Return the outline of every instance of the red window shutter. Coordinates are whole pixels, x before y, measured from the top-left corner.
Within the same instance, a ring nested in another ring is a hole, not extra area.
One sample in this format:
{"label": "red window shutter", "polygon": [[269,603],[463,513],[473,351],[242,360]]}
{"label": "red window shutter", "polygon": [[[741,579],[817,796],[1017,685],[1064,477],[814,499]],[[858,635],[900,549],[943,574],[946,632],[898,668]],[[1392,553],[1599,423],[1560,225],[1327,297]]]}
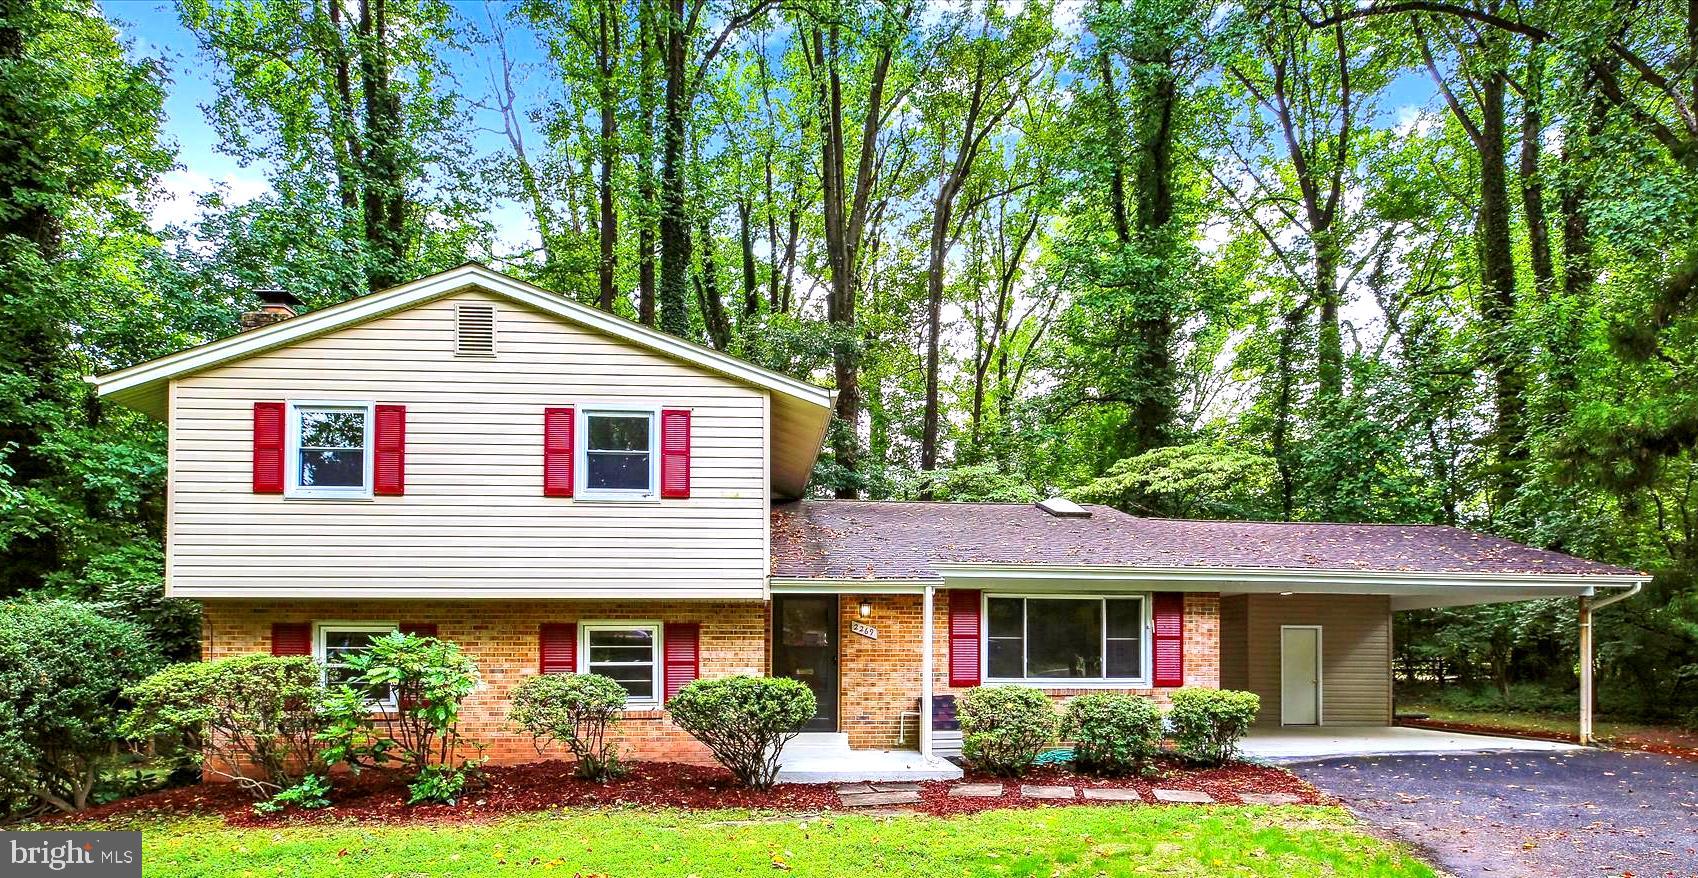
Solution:
{"label": "red window shutter", "polygon": [[398,627],[399,633],[424,637],[438,637],[438,626],[434,623],[401,623]]}
{"label": "red window shutter", "polygon": [[1184,685],[1183,661],[1184,625],[1184,594],[1176,592],[1163,592],[1153,595],[1153,686],[1158,687],[1180,687]]}
{"label": "red window shutter", "polygon": [[569,407],[544,408],[544,459],[543,492],[545,496],[564,497],[573,497],[574,471],[574,409]]}
{"label": "red window shutter", "polygon": [[375,409],[374,452],[374,495],[403,495],[405,476],[405,407],[397,405],[377,405]]}
{"label": "red window shutter", "polygon": [[669,409],[661,411],[661,497],[671,499],[685,499],[690,497],[690,425],[691,414],[690,410]]}
{"label": "red window shutter", "polygon": [[700,623],[666,623],[663,627],[664,671],[664,700],[670,700],[685,685],[699,677],[699,657]]}
{"label": "red window shutter", "polygon": [[253,465],[252,488],[254,493],[278,494],[284,492],[285,440],[285,404],[280,402],[255,402],[253,409]]}
{"label": "red window shutter", "polygon": [[576,672],[577,627],[575,623],[543,623],[539,629],[539,672],[545,674],[564,674]]}
{"label": "red window shutter", "polygon": [[957,688],[978,686],[980,682],[981,650],[981,592],[977,590],[953,590],[948,591],[949,685]]}
{"label": "red window shutter", "polygon": [[312,623],[272,623],[271,653],[275,656],[312,656]]}

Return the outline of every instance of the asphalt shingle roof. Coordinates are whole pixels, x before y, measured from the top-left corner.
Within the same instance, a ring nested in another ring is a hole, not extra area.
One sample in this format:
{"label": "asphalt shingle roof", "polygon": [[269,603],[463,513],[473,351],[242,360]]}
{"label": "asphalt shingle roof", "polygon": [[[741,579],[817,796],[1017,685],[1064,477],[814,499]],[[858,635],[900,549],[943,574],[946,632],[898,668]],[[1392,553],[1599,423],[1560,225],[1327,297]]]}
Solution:
{"label": "asphalt shingle roof", "polygon": [[776,505],[772,512],[772,574],[781,577],[845,579],[936,578],[934,563],[1020,564],[1293,569],[1470,574],[1560,574],[1633,575],[1636,571],[1446,526],[1176,520],[1133,517],[1108,507],[1091,505],[1089,518],[1056,518],[1031,504],[805,500]]}

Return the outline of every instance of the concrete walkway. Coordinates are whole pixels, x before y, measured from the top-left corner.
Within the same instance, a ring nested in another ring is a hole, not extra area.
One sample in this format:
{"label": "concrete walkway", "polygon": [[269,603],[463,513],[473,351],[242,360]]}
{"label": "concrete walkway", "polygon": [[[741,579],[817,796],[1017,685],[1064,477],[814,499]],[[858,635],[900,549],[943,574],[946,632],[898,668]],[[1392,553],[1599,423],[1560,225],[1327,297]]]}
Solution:
{"label": "concrete walkway", "polygon": [[934,756],[928,759],[915,750],[851,750],[845,733],[805,733],[796,736],[781,752],[777,783],[895,782],[913,782],[929,780],[958,780],[964,775],[961,768],[940,757]]}
{"label": "concrete walkway", "polygon": [[1560,742],[1502,737],[1403,727],[1285,727],[1253,730],[1241,746],[1241,756],[1249,760],[1280,764],[1312,762],[1338,758],[1370,756],[1433,755],[1506,752],[1523,753],[1553,753],[1580,750],[1578,745]]}

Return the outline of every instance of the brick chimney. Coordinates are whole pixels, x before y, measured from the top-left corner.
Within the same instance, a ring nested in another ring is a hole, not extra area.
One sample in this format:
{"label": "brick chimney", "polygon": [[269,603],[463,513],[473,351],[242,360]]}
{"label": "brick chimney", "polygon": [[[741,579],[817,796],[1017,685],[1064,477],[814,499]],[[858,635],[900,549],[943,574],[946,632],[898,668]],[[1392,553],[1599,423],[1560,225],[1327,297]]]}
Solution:
{"label": "brick chimney", "polygon": [[240,322],[243,330],[251,330],[295,317],[302,304],[294,295],[281,288],[261,288],[253,291],[261,303],[260,310],[245,312],[241,315]]}

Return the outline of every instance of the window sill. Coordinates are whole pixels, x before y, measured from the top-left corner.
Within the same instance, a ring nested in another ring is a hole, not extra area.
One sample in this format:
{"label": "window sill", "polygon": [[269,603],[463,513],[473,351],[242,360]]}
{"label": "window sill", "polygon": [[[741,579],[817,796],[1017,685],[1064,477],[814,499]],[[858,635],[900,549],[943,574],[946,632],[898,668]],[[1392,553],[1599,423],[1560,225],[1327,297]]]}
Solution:
{"label": "window sill", "polygon": [[285,493],[283,496],[285,500],[312,501],[375,501],[375,496],[370,493],[324,494],[317,494]]}
{"label": "window sill", "polygon": [[608,505],[657,505],[661,502],[657,495],[609,495],[578,492],[572,499],[592,503]]}
{"label": "window sill", "polygon": [[1049,690],[1098,689],[1108,690],[1147,689],[1154,688],[1151,682],[1145,679],[1110,679],[1112,680],[1058,678],[1051,680],[983,678],[982,685],[1009,685]]}

